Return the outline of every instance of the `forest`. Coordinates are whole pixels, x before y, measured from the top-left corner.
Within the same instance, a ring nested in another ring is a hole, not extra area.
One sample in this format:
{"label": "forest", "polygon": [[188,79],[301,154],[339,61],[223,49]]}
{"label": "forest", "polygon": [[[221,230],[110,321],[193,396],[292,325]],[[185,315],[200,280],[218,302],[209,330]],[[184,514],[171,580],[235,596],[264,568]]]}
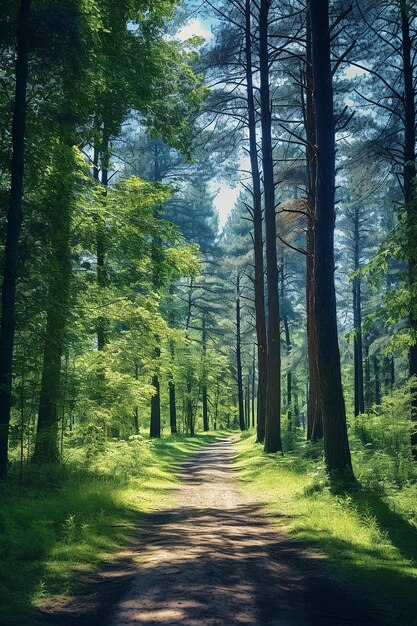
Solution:
{"label": "forest", "polygon": [[287,624],[291,626],[355,624],[417,624],[417,3],[403,0],[2,0],[0,19],[0,626],[163,624]]}

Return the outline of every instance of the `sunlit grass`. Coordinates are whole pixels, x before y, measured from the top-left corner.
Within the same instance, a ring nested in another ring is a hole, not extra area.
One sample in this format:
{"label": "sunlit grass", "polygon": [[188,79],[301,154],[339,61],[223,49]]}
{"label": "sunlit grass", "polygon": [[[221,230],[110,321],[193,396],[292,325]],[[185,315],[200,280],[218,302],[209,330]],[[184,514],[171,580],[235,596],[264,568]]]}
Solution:
{"label": "sunlit grass", "polygon": [[417,486],[411,484],[403,489],[381,495],[361,487],[349,494],[333,494],[328,484],[322,462],[300,457],[300,453],[268,456],[264,454],[260,445],[255,443],[255,436],[243,437],[237,444],[238,451],[236,462],[244,490],[251,496],[264,504],[265,510],[276,527],[318,552],[329,557],[327,565],[332,575],[340,574],[369,590],[375,598],[392,603],[399,624],[415,624],[417,607]]}
{"label": "sunlit grass", "polygon": [[30,468],[21,487],[11,482],[1,494],[0,527],[0,625],[5,626],[22,626],[29,619],[33,609],[78,591],[80,575],[96,572],[115,552],[128,543],[141,521],[146,524],[146,514],[163,504],[168,505],[177,488],[179,464],[192,452],[222,436],[219,432],[193,436],[169,436],[157,441],[112,442],[106,451],[90,457],[84,449],[68,450],[66,463],[63,469],[49,468]]}

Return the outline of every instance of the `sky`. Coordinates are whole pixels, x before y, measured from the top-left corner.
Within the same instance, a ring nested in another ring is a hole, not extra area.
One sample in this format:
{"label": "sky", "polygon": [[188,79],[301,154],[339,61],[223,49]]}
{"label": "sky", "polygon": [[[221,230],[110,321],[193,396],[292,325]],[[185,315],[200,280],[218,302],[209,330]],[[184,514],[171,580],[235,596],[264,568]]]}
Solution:
{"label": "sky", "polygon": [[204,21],[199,18],[193,18],[186,23],[186,24],[175,36],[182,41],[184,41],[193,36],[200,36],[204,38],[208,42],[213,38],[213,34],[210,29],[209,21]]}
{"label": "sky", "polygon": [[[209,187],[209,191],[215,195],[214,200],[214,204],[219,216],[219,229],[222,230],[227,220],[228,216],[233,208],[241,190],[238,185],[231,187],[228,182],[222,179],[213,179]],[[213,39],[213,34],[211,31],[209,22],[198,18],[192,18],[176,35],[179,39],[183,41],[195,35],[203,37],[208,42]]]}
{"label": "sky", "polygon": [[[219,230],[223,229],[229,215],[232,210],[241,191],[240,185],[230,186],[226,180],[222,179],[213,179],[209,187],[209,191],[215,195],[214,200],[214,204],[219,216]],[[176,35],[180,40],[184,41],[189,38],[196,35],[204,38],[208,42],[212,40],[214,36],[211,30],[211,25],[210,21],[196,17],[190,19],[186,24]],[[347,78],[358,77],[365,75],[367,71],[351,66],[349,66],[344,73]],[[351,106],[353,101],[346,103]]]}

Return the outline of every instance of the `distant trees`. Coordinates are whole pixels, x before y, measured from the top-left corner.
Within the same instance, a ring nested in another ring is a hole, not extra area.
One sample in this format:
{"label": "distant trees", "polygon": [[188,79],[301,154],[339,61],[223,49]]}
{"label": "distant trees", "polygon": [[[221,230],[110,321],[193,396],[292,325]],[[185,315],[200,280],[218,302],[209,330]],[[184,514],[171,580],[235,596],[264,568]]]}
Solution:
{"label": "distant trees", "polygon": [[[3,278],[0,345],[0,475],[6,477],[9,439],[14,452],[40,463],[60,461],[67,441],[79,436],[93,448],[110,437],[137,436],[149,428],[151,437],[160,437],[167,425],[173,434],[223,426],[247,428],[256,421],[257,439],[270,454],[298,445],[301,434],[309,446],[323,445],[327,469],[352,475],[346,413],[356,418],[403,384],[408,351],[408,377],[415,375],[415,177],[416,68],[413,47],[417,36],[415,8],[407,1],[354,3],[342,10],[337,2],[249,0],[205,3],[203,11],[215,16],[214,41],[199,53],[200,39],[178,42],[167,27],[178,3],[95,0],[87,13],[79,0],[7,4],[0,18],[2,78],[0,97],[0,189]],[[226,180],[241,187],[239,198],[221,234],[213,204],[215,181]]]}
{"label": "distant trees", "polygon": [[246,430],[245,410],[244,403],[243,375],[242,368],[242,356],[241,317],[241,289],[240,285],[241,279],[238,269],[236,277],[236,346],[237,376],[238,398],[239,422],[240,430],[242,431]]}
{"label": "distant trees", "polygon": [[[280,354],[279,323],[278,274],[276,247],[276,217],[274,167],[272,137],[272,116],[270,92],[270,66],[272,50],[269,39],[272,18],[270,12],[270,2],[261,3],[258,10],[253,10],[252,2],[236,2],[229,6],[213,9],[228,25],[222,32],[226,41],[220,43],[220,63],[216,64],[216,53],[209,54],[209,61],[214,58],[210,69],[216,77],[216,71],[223,75],[226,88],[221,89],[214,100],[214,105],[209,101],[210,111],[215,111],[218,116],[226,116],[238,123],[237,132],[241,133],[245,128],[244,142],[248,141],[251,170],[251,198],[247,205],[253,224],[255,302],[257,338],[258,384],[257,423],[258,440],[265,443],[265,449],[274,452],[281,449],[280,420]],[[222,61],[227,54],[226,45],[236,61],[231,65]],[[264,267],[266,271],[268,312],[266,316]],[[261,131],[261,146],[258,146],[257,128]],[[263,233],[264,223],[266,239],[265,247]],[[243,91],[238,90],[243,84]]]}
{"label": "distant trees", "polygon": [[[246,215],[247,210],[242,198],[232,212],[220,238],[219,243],[222,256],[217,258],[218,268],[217,272],[220,292],[225,299],[217,311],[217,325],[220,341],[225,330],[230,339],[226,339],[225,345],[231,345],[230,364],[230,370],[235,379],[234,391],[236,398],[239,420],[239,427],[243,430],[249,429],[250,414],[253,409],[253,403],[256,392],[254,382],[250,383],[249,379],[253,374],[253,351],[256,341],[254,334],[255,327],[254,292],[250,231],[247,221],[242,220],[242,215]],[[230,324],[229,311],[234,307],[236,313],[234,323]]]}
{"label": "distant trees", "polygon": [[[379,3],[370,0],[364,6],[357,4],[356,9],[359,20],[359,41],[367,50],[366,60],[356,49],[347,59],[365,73],[366,78],[357,93],[365,107],[377,113],[373,137],[372,152],[397,180],[399,204],[396,209],[398,220],[390,235],[392,256],[403,259],[408,266],[407,289],[409,295],[408,310],[405,314],[402,298],[389,296],[389,317],[397,323],[407,318],[407,327],[398,331],[408,345],[408,357],[409,377],[417,374],[417,355],[414,287],[415,281],[415,235],[416,213],[415,192],[416,162],[416,59],[412,52],[416,40],[415,7],[405,0]],[[413,435],[412,446],[417,445],[417,440]],[[416,408],[413,401],[413,416]]]}
{"label": "distant trees", "polygon": [[346,195],[343,199],[343,206],[339,220],[339,225],[344,233],[338,239],[345,250],[343,263],[349,274],[349,285],[353,334],[352,340],[353,346],[353,406],[355,416],[365,413],[366,405],[366,397],[364,364],[365,360],[364,339],[364,322],[369,306],[368,302],[371,289],[364,279],[363,270],[366,260],[375,252],[378,242],[375,238],[373,230],[380,222],[377,212],[377,200],[371,206],[368,202],[365,209],[363,198],[375,184],[374,167],[367,167],[361,163],[360,170],[353,165],[346,168],[346,183],[344,189]]}
{"label": "distant trees", "polygon": [[[291,210],[305,215],[307,272],[306,290],[309,364],[308,419],[308,439],[320,439],[322,428],[322,390],[316,368],[319,324],[331,330],[334,353],[329,370],[339,380],[337,392],[341,425],[345,422],[339,358],[337,346],[336,307],[333,283],[333,268],[327,275],[324,260],[317,261],[316,231],[326,226],[316,216],[318,203],[316,182],[318,161],[326,160],[331,152],[331,145],[318,158],[316,150],[318,126],[323,133],[323,121],[318,122],[316,109],[326,98],[325,90],[315,107],[313,100],[313,84],[310,11],[301,8],[299,13],[294,13],[293,2],[279,8],[272,2],[262,2],[255,8],[251,2],[235,2],[231,7],[213,8],[221,20],[228,23],[225,39],[235,62],[229,66],[225,60],[226,50],[220,42],[217,69],[226,86],[219,97],[219,103],[227,103],[224,113],[246,124],[249,152],[251,183],[251,197],[248,208],[253,225],[255,301],[258,355],[258,440],[264,440],[261,398],[266,381],[265,450],[271,452],[281,451],[280,416],[281,411],[280,372],[280,321],[278,287],[278,263],[276,247],[277,236],[282,239],[282,228],[277,212],[276,190],[280,190],[278,169],[295,169],[304,159],[306,171],[306,198]],[[326,218],[327,246],[323,259],[333,250],[335,166],[334,156],[328,181],[320,181],[320,208],[332,206]],[[321,305],[313,308],[319,281],[328,290]],[[302,114],[302,130],[292,130],[297,111]],[[291,144],[305,145],[305,155],[292,151]],[[330,442],[332,428],[328,428],[329,449],[337,445],[338,435]],[[292,86],[297,72],[301,73],[301,82],[296,83],[297,95]],[[320,111],[322,121],[330,111],[328,103]],[[264,337],[267,342],[265,367],[262,362]],[[343,445],[347,448],[346,425],[340,427],[345,436]],[[280,56],[286,56],[283,70],[279,69]],[[267,301],[264,292],[264,266],[266,271]],[[332,162],[331,157],[322,167],[323,172]],[[321,378],[325,387],[325,364]],[[209,59],[215,60],[215,53],[209,52]],[[347,456],[341,465],[350,465]],[[333,146],[334,152],[335,128],[333,124]],[[328,303],[332,312],[326,317]],[[330,302],[328,296],[333,288],[333,295]],[[226,97],[228,83],[231,95]],[[335,400],[328,398],[327,407]],[[322,76],[317,75],[315,81],[320,81]],[[327,383],[327,390],[335,386]],[[281,89],[275,87],[281,80]],[[241,94],[247,103],[244,107]]]}
{"label": "distant trees", "polygon": [[354,338],[354,390],[355,416],[365,412],[364,380],[363,369],[362,327],[362,304],[361,277],[358,273],[360,269],[360,258],[361,230],[360,209],[355,207],[352,214],[353,238],[353,243],[354,271],[356,274],[353,280],[353,303],[354,329],[355,333]]}

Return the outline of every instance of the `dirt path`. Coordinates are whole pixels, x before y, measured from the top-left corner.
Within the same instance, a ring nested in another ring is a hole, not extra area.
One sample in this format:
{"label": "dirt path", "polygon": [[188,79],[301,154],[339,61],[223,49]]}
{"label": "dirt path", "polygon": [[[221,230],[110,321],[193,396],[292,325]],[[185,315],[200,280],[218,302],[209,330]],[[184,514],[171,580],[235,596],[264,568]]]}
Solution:
{"label": "dirt path", "polygon": [[105,623],[109,626],[157,625],[212,626],[230,626],[242,624],[277,626],[334,626],[350,624],[361,625],[370,624],[381,625],[387,623],[358,592],[330,579],[328,572],[321,559],[306,552],[299,546],[273,531],[256,503],[248,502],[239,491],[232,461],[234,452],[232,439],[208,446],[194,455],[184,464],[182,482],[174,508],[157,512],[146,518],[146,528],[141,535],[139,544],[140,556],[136,565],[136,572],[123,598],[115,606]]}

